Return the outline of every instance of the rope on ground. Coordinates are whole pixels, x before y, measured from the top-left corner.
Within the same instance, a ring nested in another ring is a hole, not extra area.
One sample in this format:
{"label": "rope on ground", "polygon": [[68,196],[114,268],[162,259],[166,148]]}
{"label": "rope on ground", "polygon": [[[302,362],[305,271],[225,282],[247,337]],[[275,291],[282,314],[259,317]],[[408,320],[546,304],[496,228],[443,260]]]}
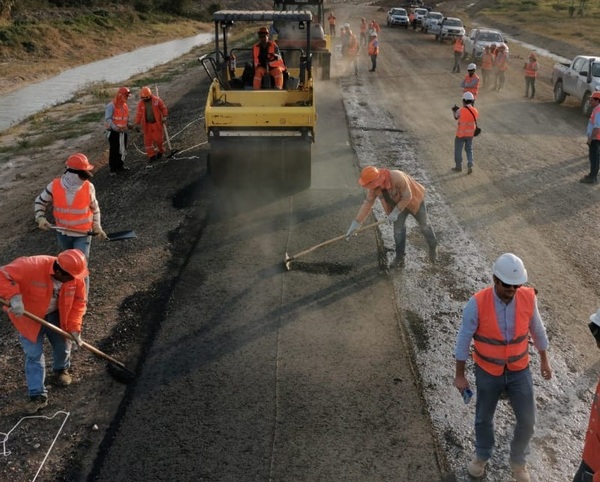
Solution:
{"label": "rope on ground", "polygon": [[[170,136],[171,140],[178,136],[190,127],[191,125],[204,119],[204,117],[200,117],[184,126],[181,130]],[[206,144],[208,142],[204,142],[191,147],[186,149],[176,151],[180,152],[184,152],[193,149],[202,145]],[[132,142],[133,147],[137,150],[137,152],[145,156],[146,152],[141,150],[135,142]],[[172,157],[175,159],[183,159],[178,157]],[[196,157],[198,156],[193,156]]]}

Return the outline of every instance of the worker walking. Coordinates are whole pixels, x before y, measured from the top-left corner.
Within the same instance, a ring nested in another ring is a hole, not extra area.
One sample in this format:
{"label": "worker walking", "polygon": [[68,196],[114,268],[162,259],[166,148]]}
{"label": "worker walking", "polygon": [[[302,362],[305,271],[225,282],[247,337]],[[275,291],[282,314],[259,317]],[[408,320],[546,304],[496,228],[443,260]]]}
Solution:
{"label": "worker walking", "polygon": [[465,46],[464,45],[464,41],[462,36],[457,36],[453,44],[453,48],[454,62],[452,73],[460,73],[460,61],[463,55]]}
{"label": "worker walking", "polygon": [[600,165],[600,92],[596,91],[591,96],[590,101],[592,110],[587,127],[587,143],[589,151],[590,173],[580,179],[580,183],[591,184],[596,184]]}
{"label": "worker walking", "polygon": [[461,83],[461,87],[463,88],[463,93],[468,92],[472,92],[474,99],[476,99],[479,91],[480,78],[476,73],[476,63],[470,63],[467,67],[467,74]]}
{"label": "worker walking", "polygon": [[495,58],[494,67],[495,75],[494,90],[501,92],[503,89],[505,81],[505,74],[508,68],[509,55],[507,49],[506,45],[502,43],[498,46],[498,50]]}
{"label": "worker walking", "polygon": [[[43,345],[45,335],[52,346],[52,365],[57,386],[66,386],[72,383],[72,379],[69,370],[71,363],[71,351],[73,342],[81,345],[82,320],[86,310],[86,299],[84,278],[88,276],[87,262],[83,254],[77,248],[61,252],[57,257],[44,255],[21,257],[6,265],[0,267],[0,297],[9,301],[8,316],[19,333],[19,337],[25,356],[25,372],[29,397],[29,402],[26,408],[27,412],[32,414],[45,407],[48,402],[48,393],[45,386],[46,368]],[[62,336],[24,315],[25,311],[45,320],[71,334],[74,340],[67,340]]]}
{"label": "worker walking", "polygon": [[330,12],[328,18],[329,28],[330,32],[330,36],[335,39],[336,33],[336,18],[333,12]]}
{"label": "worker walking", "polygon": [[368,54],[370,57],[372,66],[369,72],[375,72],[377,65],[377,59],[379,52],[379,48],[378,35],[375,31],[370,34],[370,39],[368,47]]}
{"label": "worker walking", "polygon": [[[574,477],[573,482],[600,482],[600,440],[599,436],[600,432],[600,381],[597,386],[591,409],[590,417],[586,434],[585,441],[581,463]],[[597,347],[600,348],[600,309],[596,313],[590,316],[590,320],[589,327],[595,339]]]}
{"label": "worker walking", "polygon": [[404,264],[406,241],[406,220],[409,214],[415,218],[429,246],[429,258],[432,263],[436,263],[437,255],[437,241],[434,231],[429,222],[425,197],[425,188],[413,178],[402,171],[367,166],[362,171],[358,183],[367,190],[366,198],[346,234],[347,241],[362,224],[371,211],[375,202],[379,198],[386,214],[388,222],[393,225],[394,233],[396,256],[392,266],[401,268]]}
{"label": "worker walking", "polygon": [[342,41],[342,47],[343,55],[351,66],[355,75],[358,75],[358,62],[359,46],[359,42],[355,35],[351,29],[349,24],[344,24],[345,30],[343,34],[346,36],[345,41],[345,47],[344,44],[344,38]]}
{"label": "worker walking", "polygon": [[105,125],[109,147],[109,161],[110,175],[114,176],[118,174],[129,170],[124,163],[126,157],[128,136],[127,132],[132,127],[129,121],[129,108],[127,102],[130,95],[130,89],[126,87],[120,87],[116,95],[112,101],[105,106]]}
{"label": "worker walking", "polygon": [[475,96],[470,92],[464,92],[462,100],[463,106],[459,107],[455,105],[452,109],[454,118],[457,120],[457,127],[454,145],[454,157],[455,165],[452,170],[458,172],[462,172],[462,165],[463,161],[462,152],[464,147],[467,159],[468,174],[472,173],[474,163],[473,154],[473,140],[479,115],[478,110],[474,106]]}
{"label": "worker walking", "polygon": [[533,51],[529,56],[528,61],[524,63],[525,81],[525,98],[528,98],[530,89],[531,89],[531,97],[529,98],[534,98],[535,94],[535,83],[539,67],[538,65],[536,56]]}
{"label": "worker walking", "polygon": [[164,147],[164,126],[167,122],[168,110],[163,100],[156,95],[153,95],[151,90],[148,86],[141,88],[140,95],[140,101],[138,102],[134,121],[134,126],[138,131],[141,125],[143,133],[145,150],[149,162],[160,160],[165,152]]}
{"label": "worker walking", "polygon": [[521,259],[511,253],[505,253],[496,260],[492,268],[493,285],[478,292],[470,298],[464,309],[455,349],[455,372],[454,385],[462,395],[471,386],[465,374],[466,362],[470,355],[470,344],[474,341],[473,359],[475,363],[476,401],[475,428],[475,456],[468,465],[468,472],[473,477],[483,477],[487,465],[493,454],[495,442],[494,431],[494,415],[502,393],[506,394],[516,419],[516,424],[510,448],[510,465],[516,482],[530,482],[530,476],[526,463],[526,457],[529,452],[529,444],[534,432],[536,414],[533,382],[529,362],[528,340],[530,335],[540,357],[541,376],[546,380],[551,380],[552,372],[547,353],[549,342],[538,308],[535,288],[522,286],[528,281],[527,272]]}
{"label": "worker walking", "polygon": [[259,40],[253,47],[253,57],[254,71],[253,90],[260,90],[262,87],[263,76],[267,74],[273,76],[276,89],[281,90],[284,82],[283,73],[286,69],[278,47],[276,43],[269,40],[269,32],[267,27],[261,27],[258,32]]}
{"label": "worker walking", "polygon": [[484,89],[489,86],[490,79],[490,75],[492,71],[494,63],[495,57],[491,50],[490,46],[485,46],[484,51],[481,58],[482,86]]}
{"label": "worker walking", "polygon": [[361,18],[360,29],[360,46],[367,46],[367,33],[368,25],[365,18]]}

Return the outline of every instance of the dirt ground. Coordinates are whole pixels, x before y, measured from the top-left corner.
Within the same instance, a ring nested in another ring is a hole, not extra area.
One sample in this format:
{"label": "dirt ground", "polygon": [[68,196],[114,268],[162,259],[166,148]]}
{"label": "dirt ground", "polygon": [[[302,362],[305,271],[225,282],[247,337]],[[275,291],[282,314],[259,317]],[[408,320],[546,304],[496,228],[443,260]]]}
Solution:
{"label": "dirt ground", "polygon": [[[473,257],[491,260],[504,251],[515,251],[525,259],[533,283],[540,289],[540,298],[549,333],[565,365],[564,378],[593,378],[598,367],[584,321],[597,309],[599,294],[597,227],[591,220],[598,217],[595,188],[577,183],[588,167],[583,137],[585,122],[574,103],[554,106],[547,78],[553,62],[544,60],[536,101],[522,102],[522,79],[518,66],[525,52],[511,46],[515,68],[510,72],[505,94],[484,93],[479,101],[484,135],[475,145],[476,171],[469,177],[451,174],[453,123],[446,120],[450,107],[460,99],[459,76],[451,76],[451,48],[415,37],[382,50],[376,81],[382,91],[394,93],[387,99],[371,99],[374,109],[391,106],[398,127],[414,134],[411,144],[417,151],[433,197],[432,215],[454,217],[470,241],[464,241],[440,220],[441,266],[435,275],[438,283],[455,284],[456,301],[463,303],[474,286],[461,286],[457,279],[464,273],[484,284],[488,279],[487,265],[474,275]],[[83,331],[84,339],[138,371],[146,349],[169,304],[170,294],[190,248],[196,241],[207,206],[199,205],[197,193],[207,181],[205,174],[205,143],[201,119],[207,83],[197,67],[189,67],[200,52],[195,52],[164,67],[178,72],[174,79],[158,86],[169,108],[173,147],[178,150],[173,159],[147,166],[143,155],[133,147],[141,142],[134,134],[127,164],[133,170],[115,178],[108,177],[107,152],[100,124],[92,134],[10,157],[0,174],[1,265],[19,256],[57,252],[52,234],[37,230],[33,219],[33,200],[53,177],[61,175],[65,158],[73,152],[84,151],[96,167],[94,178],[106,232],[134,229],[139,237],[133,241],[93,242],[90,261],[91,279],[90,304]],[[92,464],[108,427],[127,389],[107,373],[103,363],[84,351],[74,355],[74,384],[66,389],[55,388],[49,378],[50,398],[49,415],[57,407],[70,406],[69,414],[59,413],[45,433],[25,420],[17,427],[26,398],[21,349],[12,326],[5,316],[0,328],[0,369],[3,373],[0,397],[0,432],[19,434],[0,447],[0,480],[31,481],[62,422],[74,412],[58,438],[40,474],[40,480],[78,480]],[[104,103],[91,96],[47,111],[48,119],[66,119],[74,109],[102,112]],[[575,54],[577,48],[544,38],[542,47],[567,58]],[[35,120],[1,135],[3,145],[36,128]],[[377,151],[381,158],[395,147],[385,136],[378,138]],[[449,453],[456,449],[463,456],[469,445],[448,435]],[[506,32],[535,45],[536,37],[506,27]],[[397,290],[427,291],[426,286],[407,287],[406,283]],[[428,59],[419,71],[411,58]],[[582,387],[579,396],[585,403],[589,394]],[[427,286],[428,281],[414,272],[414,277]],[[466,246],[477,254],[464,257]],[[435,319],[447,321],[439,310]],[[14,456],[1,457],[3,448]],[[418,245],[417,234],[408,242]],[[445,353],[447,363],[451,364],[451,353]],[[440,201],[451,207],[447,214]],[[357,10],[347,17],[354,22]],[[544,405],[552,401],[541,396]]]}

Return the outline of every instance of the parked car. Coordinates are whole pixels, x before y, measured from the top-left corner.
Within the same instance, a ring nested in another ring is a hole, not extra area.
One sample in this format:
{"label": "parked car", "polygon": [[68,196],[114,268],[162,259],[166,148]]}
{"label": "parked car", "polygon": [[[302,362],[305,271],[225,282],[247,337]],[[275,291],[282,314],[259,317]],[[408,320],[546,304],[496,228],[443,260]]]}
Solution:
{"label": "parked car", "polygon": [[389,27],[397,25],[402,26],[408,29],[409,23],[409,17],[406,8],[393,8],[388,11],[387,20],[387,26]]}
{"label": "parked car", "polygon": [[465,31],[462,20],[460,18],[452,17],[445,17],[440,23],[439,27],[440,27],[439,33],[436,34],[436,40],[443,42],[444,40],[451,39],[457,37],[464,37]]}
{"label": "parked car", "polygon": [[465,47],[463,59],[470,57],[472,62],[476,62],[481,59],[486,46],[490,46],[492,44],[500,45],[502,43],[506,43],[504,36],[500,31],[488,29],[472,29],[469,33],[469,35],[463,37]]}
{"label": "parked car", "polygon": [[574,58],[571,63],[556,63],[553,69],[552,79],[552,83],[554,87],[554,101],[559,104],[563,102],[568,95],[581,101],[581,110],[584,116],[589,116],[591,113],[591,107],[590,98],[593,92],[600,90],[600,56],[591,56],[581,55]]}
{"label": "parked car", "polygon": [[428,12],[427,8],[419,7],[421,8],[415,8],[414,11],[415,18],[418,26],[422,25],[423,22]]}
{"label": "parked car", "polygon": [[427,33],[436,33],[431,30],[435,27],[437,28],[439,23],[445,16],[440,12],[433,11],[429,11],[426,15],[421,26],[421,31]]}

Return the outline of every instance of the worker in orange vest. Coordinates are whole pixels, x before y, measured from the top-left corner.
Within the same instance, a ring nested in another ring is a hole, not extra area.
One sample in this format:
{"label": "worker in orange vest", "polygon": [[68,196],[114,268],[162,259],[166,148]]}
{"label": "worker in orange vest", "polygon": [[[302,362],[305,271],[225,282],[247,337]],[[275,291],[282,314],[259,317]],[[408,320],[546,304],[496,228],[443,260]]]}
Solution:
{"label": "worker in orange vest", "polygon": [[495,57],[491,50],[491,46],[485,46],[484,51],[481,58],[482,86],[485,89],[489,84],[490,74],[492,71]]}
{"label": "worker in orange vest", "polygon": [[479,88],[480,79],[476,72],[476,63],[470,63],[467,67],[467,74],[461,83],[461,87],[463,88],[463,92],[471,92],[476,100],[478,94]]}
{"label": "worker in orange vest", "polygon": [[372,66],[369,72],[375,72],[377,65],[377,59],[379,52],[379,48],[378,35],[375,31],[370,34],[370,39],[368,47],[368,54],[370,57],[372,64]]}
{"label": "worker in orange vest", "polygon": [[464,41],[462,36],[457,36],[453,44],[454,63],[452,73],[460,73],[460,61],[463,55],[465,46],[464,45]]}
{"label": "worker in orange vest", "polygon": [[355,35],[351,29],[349,24],[345,24],[345,34],[347,37],[344,53],[345,58],[350,62],[352,66],[354,71],[354,75],[358,75],[358,62],[359,46],[359,42]]}
{"label": "worker in orange vest", "polygon": [[269,31],[267,27],[261,27],[258,32],[259,40],[253,47],[254,78],[253,83],[254,90],[261,89],[263,76],[268,72],[274,79],[276,89],[283,90],[283,73],[286,69],[285,65],[283,61],[278,47],[276,43],[269,40]]}
{"label": "worker in orange vest", "polygon": [[[589,422],[586,434],[581,464],[577,472],[574,477],[573,482],[600,482],[600,381],[596,389],[592,404]],[[596,313],[590,316],[590,320],[589,327],[595,339],[597,347],[600,348],[600,309]]]}
{"label": "worker in orange vest", "polygon": [[494,65],[495,75],[494,90],[501,92],[503,88],[505,81],[505,74],[508,68],[509,54],[508,56],[507,46],[503,43],[498,46],[498,51],[496,55]]}
{"label": "worker in orange vest", "polygon": [[361,18],[360,29],[360,45],[363,46],[367,46],[367,31],[368,25],[365,18]]}
{"label": "worker in orange vest", "polygon": [[330,12],[328,17],[328,21],[330,30],[330,34],[333,39],[336,35],[336,18],[333,12]]}
{"label": "worker in orange vest", "polygon": [[[85,256],[77,248],[60,252],[57,257],[43,255],[18,258],[10,263],[0,267],[0,297],[8,301],[10,308],[5,308],[11,321],[20,334],[20,340],[25,356],[25,370],[29,399],[26,409],[28,414],[32,414],[48,405],[48,392],[45,386],[45,364],[43,343],[45,335],[51,344],[53,357],[52,364],[56,384],[62,386],[71,384],[72,378],[69,372],[72,344],[81,345],[82,322],[87,303],[84,278],[88,276],[87,262]],[[58,327],[72,336],[68,341],[60,334],[25,316],[25,311]]]}
{"label": "worker in orange vest", "polygon": [[107,137],[109,144],[109,162],[110,174],[113,176],[129,170],[124,164],[127,148],[128,132],[132,125],[129,121],[129,109],[127,101],[131,93],[129,88],[120,86],[114,98],[105,108],[105,125]]}
{"label": "worker in orange vest", "polygon": [[470,298],[464,309],[455,349],[455,372],[454,385],[463,396],[470,391],[470,384],[465,374],[466,363],[470,356],[470,345],[474,340],[473,360],[475,364],[476,395],[475,420],[475,455],[468,465],[468,472],[474,478],[483,478],[488,462],[494,453],[494,415],[501,395],[505,392],[517,420],[510,448],[510,465],[516,482],[527,482],[531,480],[526,461],[530,442],[534,433],[536,413],[534,388],[529,362],[528,344],[530,335],[539,354],[541,376],[546,380],[552,379],[552,371],[547,353],[549,342],[544,325],[538,310],[535,288],[523,286],[528,281],[527,272],[521,259],[512,253],[505,253],[496,260],[492,268],[492,286],[483,289]]}
{"label": "worker in orange vest", "polygon": [[534,98],[535,94],[535,83],[539,67],[537,62],[537,58],[534,52],[531,52],[528,58],[528,61],[524,63],[525,81],[525,98],[528,98],[530,89],[531,89],[531,97],[529,98]]}
{"label": "worker in orange vest", "polygon": [[139,131],[140,125],[143,132],[145,150],[149,162],[160,160],[165,152],[164,145],[164,126],[167,122],[168,110],[163,100],[156,95],[153,95],[151,89],[147,86],[140,89],[140,100],[138,103],[134,120],[134,128]]}
{"label": "worker in orange vest", "polygon": [[457,120],[457,127],[454,145],[454,154],[455,166],[452,170],[458,172],[462,172],[462,163],[463,159],[462,155],[463,147],[465,151],[467,159],[468,174],[472,173],[474,162],[472,145],[479,115],[477,108],[474,107],[475,97],[471,92],[464,92],[462,98],[463,108],[456,105],[452,108],[454,118]]}

